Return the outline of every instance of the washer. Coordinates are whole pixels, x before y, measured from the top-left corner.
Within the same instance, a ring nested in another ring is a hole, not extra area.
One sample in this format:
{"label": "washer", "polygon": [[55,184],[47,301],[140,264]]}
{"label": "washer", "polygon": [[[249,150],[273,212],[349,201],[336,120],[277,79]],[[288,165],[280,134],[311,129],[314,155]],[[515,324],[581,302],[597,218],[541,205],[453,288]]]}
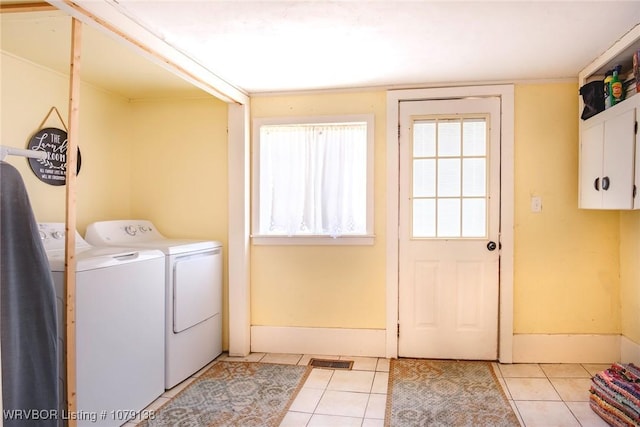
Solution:
{"label": "washer", "polygon": [[165,338],[165,388],[170,389],[193,374],[222,353],[222,246],[220,242],[214,241],[186,240],[165,238],[149,220],[117,220],[98,222],[88,225],[85,238],[89,243],[98,246],[122,246],[153,249],[158,249],[164,253],[166,262],[165,279],[165,303],[166,315]]}
{"label": "washer", "polygon": [[161,251],[123,248],[97,248],[90,245],[76,232],[76,290],[75,294],[76,348],[75,360],[76,370],[77,414],[66,413],[64,319],[65,308],[64,275],[65,253],[65,225],[61,223],[39,223],[40,233],[49,262],[56,289],[59,334],[58,355],[60,366],[60,388],[63,398],[62,420],[76,418],[79,426],[117,426],[123,424],[164,392],[164,256]]}

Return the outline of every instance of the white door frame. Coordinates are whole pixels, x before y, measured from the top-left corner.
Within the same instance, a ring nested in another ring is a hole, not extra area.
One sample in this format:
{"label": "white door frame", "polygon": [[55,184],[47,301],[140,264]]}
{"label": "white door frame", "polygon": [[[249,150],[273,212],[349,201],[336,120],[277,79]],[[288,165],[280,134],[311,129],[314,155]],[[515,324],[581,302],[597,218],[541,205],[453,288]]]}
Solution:
{"label": "white door frame", "polygon": [[501,98],[501,148],[500,152],[501,166],[501,179],[500,234],[501,250],[500,271],[498,360],[503,363],[511,363],[513,354],[513,294],[514,202],[514,90],[513,85],[493,85],[463,87],[393,90],[387,91],[387,176],[386,275],[386,358],[398,358],[398,338],[399,264],[399,141],[398,134],[400,101],[449,99],[484,96],[496,96]]}

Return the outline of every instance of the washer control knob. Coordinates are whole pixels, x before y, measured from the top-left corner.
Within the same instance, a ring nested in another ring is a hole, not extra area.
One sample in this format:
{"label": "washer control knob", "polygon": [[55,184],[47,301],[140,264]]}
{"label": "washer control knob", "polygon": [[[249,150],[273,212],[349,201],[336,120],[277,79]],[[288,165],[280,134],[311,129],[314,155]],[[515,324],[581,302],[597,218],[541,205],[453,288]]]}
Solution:
{"label": "washer control knob", "polygon": [[130,225],[125,227],[125,232],[130,235],[133,236],[135,236],[137,231],[135,227]]}
{"label": "washer control knob", "polygon": [[41,240],[45,240],[47,237],[46,233],[44,231],[40,230],[39,232]]}
{"label": "washer control knob", "polygon": [[143,225],[140,225],[139,228],[140,231],[144,233],[145,232],[149,231],[149,228]]}
{"label": "washer control knob", "polygon": [[51,234],[54,239],[60,239],[64,238],[64,232],[54,231]]}

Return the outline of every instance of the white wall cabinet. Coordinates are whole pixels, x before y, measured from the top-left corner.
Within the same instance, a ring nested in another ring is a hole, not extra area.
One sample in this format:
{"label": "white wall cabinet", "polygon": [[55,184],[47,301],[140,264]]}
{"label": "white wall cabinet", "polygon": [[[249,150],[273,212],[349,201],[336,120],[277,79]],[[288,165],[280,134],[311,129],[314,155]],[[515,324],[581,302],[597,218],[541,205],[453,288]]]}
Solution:
{"label": "white wall cabinet", "polygon": [[[586,120],[580,120],[579,133],[580,142],[579,165],[579,208],[588,209],[614,209],[619,210],[640,209],[640,195],[637,194],[640,189],[640,152],[637,123],[640,118],[640,94],[635,94],[627,99]],[[623,72],[630,69],[633,52],[640,50],[640,23],[626,34],[610,48],[579,73],[578,80],[580,86],[595,80],[602,80],[606,71],[621,63]],[[583,101],[580,97],[578,115],[582,113],[584,106]]]}
{"label": "white wall cabinet", "polygon": [[586,209],[629,209],[640,208],[636,195],[636,163],[637,149],[637,113],[639,109],[639,96],[635,96],[587,120],[582,123],[580,147],[580,171],[579,186],[580,192],[579,207]]}

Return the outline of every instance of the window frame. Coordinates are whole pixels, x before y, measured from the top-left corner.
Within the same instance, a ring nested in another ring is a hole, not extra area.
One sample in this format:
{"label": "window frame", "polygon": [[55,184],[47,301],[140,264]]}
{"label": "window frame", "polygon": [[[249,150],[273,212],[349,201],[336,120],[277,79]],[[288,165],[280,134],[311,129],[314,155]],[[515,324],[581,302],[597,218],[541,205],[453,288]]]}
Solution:
{"label": "window frame", "polygon": [[[253,118],[252,123],[251,145],[252,149],[251,181],[252,185],[251,194],[251,240],[254,245],[373,245],[375,237],[374,232],[374,120],[374,114],[354,114],[350,115],[324,115],[285,117],[267,117]],[[325,235],[295,235],[291,236],[275,235],[263,235],[256,232],[259,228],[260,196],[259,192],[260,162],[260,127],[267,125],[287,125],[349,123],[365,121],[367,129],[366,156],[366,230],[365,234],[333,236]]]}

